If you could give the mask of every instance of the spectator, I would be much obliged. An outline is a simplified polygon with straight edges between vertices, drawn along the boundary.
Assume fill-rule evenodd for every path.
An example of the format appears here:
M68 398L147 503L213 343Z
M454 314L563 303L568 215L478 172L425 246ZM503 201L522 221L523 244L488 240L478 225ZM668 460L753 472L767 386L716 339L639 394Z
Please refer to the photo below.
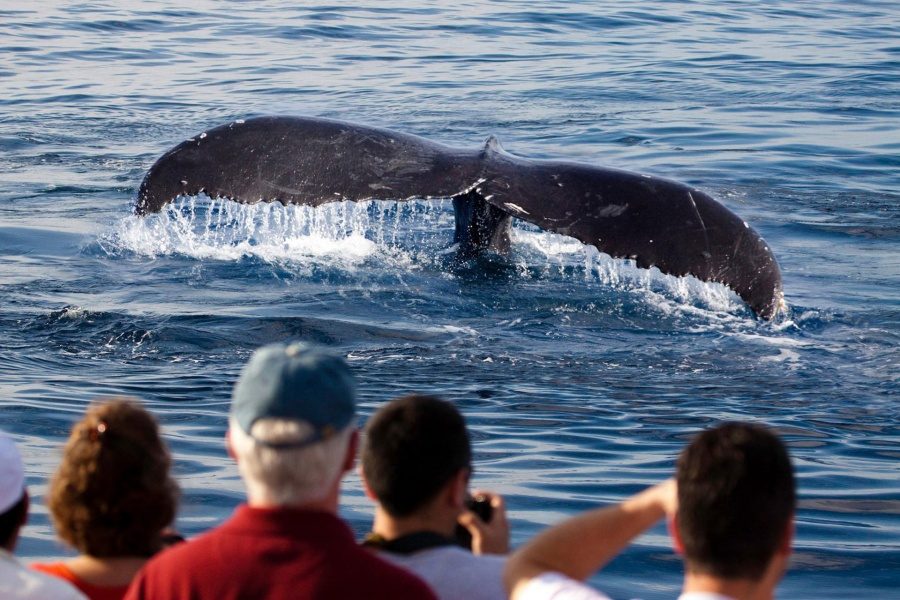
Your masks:
M728 423L697 435L678 460L676 480L671 480L633 496L617 506L590 511L543 532L511 557L504 577L514 600L599 600L607 597L580 583L617 554L626 544L667 514L676 548L684 554L685 572L681 600L753 600L773 598L776 586L786 572L793 533L793 517L796 503L793 472L786 449L775 435L756 425Z
M50 482L48 504L58 536L78 551L79 556L63 562L48 564L34 564L32 568L68 580L92 600L121 600L132 579L148 559L163 547L162 531L172 524L177 510L178 487L170 475L171 458L154 417L132 399L114 399L93 406L73 428L65 448L62 463Z
M18 561L12 554L17 542L20 529L26 524L29 502L21 458L13 442L4 434L0 432L0 598L7 600L84 600L84 596L70 585L56 578L29 569Z
M353 598L410 600L435 598L425 583L406 571L382 561L357 545L350 530L337 516L341 478L354 464L358 438L355 428L355 391L351 373L343 360L304 345L277 345L260 348L246 365L234 389L226 445L247 487L248 504L240 506L227 522L196 539L165 551L150 561L132 585L126 597L131 600L146 599L326 599Z
M481 492L492 507L492 514L487 523L466 507L469 479L472 471L469 437L463 417L452 404L430 396L413 395L397 399L381 407L367 424L362 453L362 474L367 494L377 502L372 534L365 543L390 561L412 571L428 582L442 600L486 600L507 598L501 579L505 558L488 554L503 554L508 551L509 529L501 496ZM459 546L453 537L459 524L470 532L474 553Z

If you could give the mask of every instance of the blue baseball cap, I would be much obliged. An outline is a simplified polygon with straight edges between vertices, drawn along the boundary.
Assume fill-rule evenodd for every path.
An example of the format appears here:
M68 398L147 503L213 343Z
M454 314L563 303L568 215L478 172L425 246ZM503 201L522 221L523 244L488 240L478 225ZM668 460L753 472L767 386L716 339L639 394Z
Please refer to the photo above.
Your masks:
M232 393L231 415L246 434L250 436L254 422L264 418L296 419L307 422L316 430L311 437L299 443L285 444L266 444L275 447L294 447L310 444L326 438L348 426L356 413L355 384L349 366L342 358L303 343L267 345L257 350L244 367Z

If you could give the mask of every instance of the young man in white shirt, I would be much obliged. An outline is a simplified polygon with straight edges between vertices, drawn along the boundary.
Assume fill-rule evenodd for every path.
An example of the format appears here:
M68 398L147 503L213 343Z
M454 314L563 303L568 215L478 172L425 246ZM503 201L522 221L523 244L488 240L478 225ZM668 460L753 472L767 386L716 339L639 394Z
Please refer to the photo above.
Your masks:
M482 493L483 500L489 504L492 515L485 521L467 508L468 486L471 470L471 450L464 418L451 403L430 396L414 395L393 400L379 409L366 426L361 459L362 474L367 493L377 504L372 533L365 543L384 558L411 571L426 581L442 600L505 600L507 596L503 587L502 574L509 542L509 530L502 498L496 494ZM460 546L455 536L458 525L464 527L471 537L471 551Z

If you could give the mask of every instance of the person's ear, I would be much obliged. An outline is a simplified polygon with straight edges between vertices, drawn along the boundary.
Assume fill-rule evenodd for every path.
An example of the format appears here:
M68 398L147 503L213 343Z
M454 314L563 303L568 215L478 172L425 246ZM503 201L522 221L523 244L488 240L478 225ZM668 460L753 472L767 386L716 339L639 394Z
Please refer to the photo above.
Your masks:
M465 504L468 497L468 487L470 475L470 470L467 468L462 468L449 480L446 490L446 495L448 503L456 509L461 511L465 508Z
M236 455L232 445L231 435L230 432L231 430L230 427L226 430L225 438L225 442L226 450L229 456L233 460L237 461Z
M359 432L355 427L351 434L348 445L343 467L343 471L346 472L351 471L354 467L358 450L359 442Z
M676 553L680 554L684 554L684 547L677 524L677 516L673 515L671 518L667 519L667 527L673 543L673 547Z
M23 493L24 507L21 518L20 528L26 525L28 520L28 516L30 512L30 497L28 492L26 488Z
M782 540L778 548L779 554L788 555L792 552L792 544L795 533L795 524L793 514L787 526Z
M363 485L365 495L368 499L378 502L377 498L372 491L366 478L365 473L361 465L357 468L357 472Z

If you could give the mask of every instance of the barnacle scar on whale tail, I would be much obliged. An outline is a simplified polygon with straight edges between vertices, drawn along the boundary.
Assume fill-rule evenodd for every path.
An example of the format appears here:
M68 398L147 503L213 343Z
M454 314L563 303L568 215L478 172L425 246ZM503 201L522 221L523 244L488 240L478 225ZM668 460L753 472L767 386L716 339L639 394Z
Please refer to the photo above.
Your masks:
M781 274L777 261L763 238L739 217L704 192L674 181L627 171L565 161L529 159L507 153L493 135L482 147L471 149L456 148L411 135L380 128L321 118L266 116L232 122L204 132L172 148L156 161L141 183L134 211L139 215L157 212L178 197L202 194L247 203L276 201L314 206L337 201L392 200L452 198L456 217L454 239L464 256L488 250L503 252L509 247L508 231L513 217L590 244L613 257L634 259L639 268L657 267L663 273L725 284L734 290L757 315L770 320L783 305Z

